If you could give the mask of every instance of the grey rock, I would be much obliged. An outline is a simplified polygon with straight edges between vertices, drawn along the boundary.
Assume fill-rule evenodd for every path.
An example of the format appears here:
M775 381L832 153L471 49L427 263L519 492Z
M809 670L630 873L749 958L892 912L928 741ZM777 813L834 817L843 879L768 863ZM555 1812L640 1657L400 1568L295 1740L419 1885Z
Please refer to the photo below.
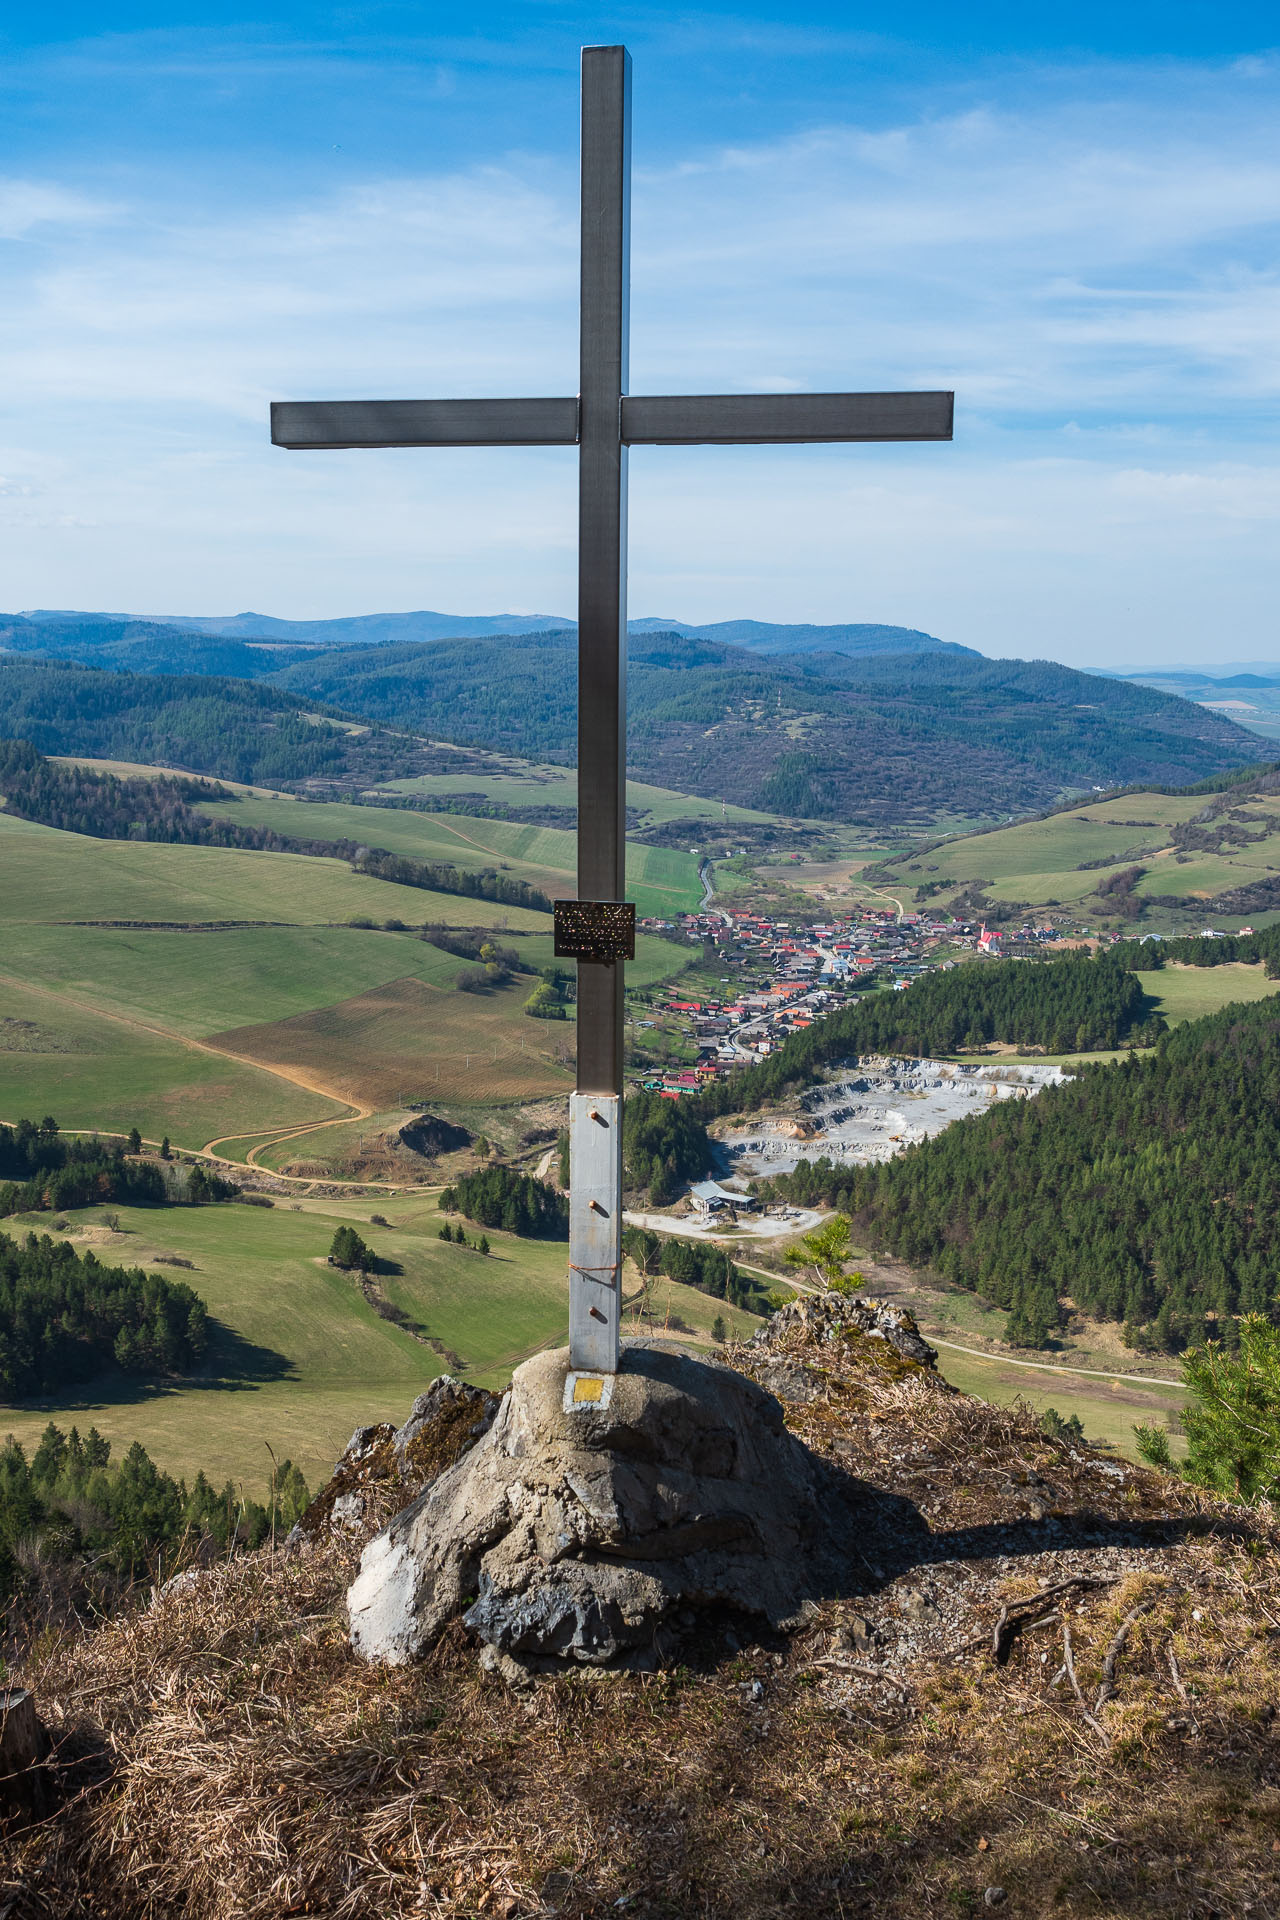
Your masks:
M871 1338L882 1339L905 1358L931 1370L936 1370L937 1352L923 1338L913 1315L906 1309L884 1300L826 1291L820 1294L806 1295L787 1304L773 1315L767 1327L758 1331L749 1344L767 1346L781 1335L800 1328L819 1340L835 1340L842 1328L851 1328Z
M848 1617L833 1636L831 1650L833 1654L849 1652L864 1656L873 1652L877 1645L877 1634L870 1620L864 1616L853 1614Z
M686 1610L746 1612L782 1629L798 1624L806 1601L838 1594L847 1586L852 1484L817 1460L786 1428L777 1400L741 1373L637 1342L626 1347L608 1406L562 1410L568 1351L541 1354L520 1367L488 1433L368 1544L348 1596L352 1646L363 1659L399 1665L425 1654L447 1620L464 1610L469 1631L498 1651L528 1664L614 1664L647 1647Z
M392 1437L394 1430L388 1422L356 1428L334 1469L335 1476L344 1469L358 1466L373 1456Z
M477 1439L487 1432L497 1412L499 1401L497 1397L444 1373L437 1377L426 1391L415 1400L406 1421L392 1436L392 1452L397 1472L403 1481L421 1485L424 1478L418 1457L425 1446L429 1447L443 1429L462 1427L467 1439Z
M818 1384L808 1369L802 1366L780 1360L765 1365L758 1371L761 1384L779 1399L788 1403L802 1403L814 1400L819 1390Z
M988 1886L984 1891L984 1905L988 1907L994 1907L1003 1903L1006 1897L1006 1892L1003 1887L995 1886Z
M479 1664L483 1670L493 1673L505 1681L508 1686L517 1691L525 1691L534 1685L534 1677L527 1668L493 1646L486 1646L482 1651Z
M358 1527L363 1518L365 1510L365 1501L363 1495L357 1492L349 1492L336 1496L331 1506L331 1524L339 1528Z
M369 1496L387 1484L421 1491L487 1432L498 1410L498 1398L443 1373L415 1400L405 1423L397 1429L388 1422L356 1429L333 1474L292 1529L284 1545L296 1550L329 1533L358 1531L369 1511Z

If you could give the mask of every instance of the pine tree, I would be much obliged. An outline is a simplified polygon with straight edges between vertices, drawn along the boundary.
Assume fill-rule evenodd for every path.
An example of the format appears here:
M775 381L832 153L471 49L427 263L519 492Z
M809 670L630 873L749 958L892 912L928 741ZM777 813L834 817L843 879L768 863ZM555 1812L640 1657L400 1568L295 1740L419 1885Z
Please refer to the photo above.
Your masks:
M330 1264L346 1270L372 1271L374 1266L374 1254L351 1225L341 1225L335 1231L331 1244L328 1257Z

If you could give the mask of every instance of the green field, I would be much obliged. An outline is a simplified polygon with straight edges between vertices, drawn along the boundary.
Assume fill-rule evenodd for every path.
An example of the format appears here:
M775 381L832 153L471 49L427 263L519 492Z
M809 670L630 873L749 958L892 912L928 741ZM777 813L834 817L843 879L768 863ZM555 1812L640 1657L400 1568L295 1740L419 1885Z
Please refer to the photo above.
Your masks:
M139 1438L163 1467L191 1476L201 1466L217 1482L231 1476L256 1494L271 1475L267 1445L298 1463L313 1486L325 1477L355 1427L386 1418L399 1422L444 1363L431 1349L377 1316L362 1296L357 1279L328 1266L324 1258L336 1224L351 1220L379 1256L397 1263L403 1271L382 1281L385 1291L463 1360L466 1379L496 1388L504 1385L514 1364L542 1346L562 1341L567 1319L566 1249L563 1243L527 1242L491 1229L491 1258L439 1241L435 1199L418 1195L380 1202L392 1224L383 1230L368 1223L380 1203L307 1200L266 1210L231 1203L196 1209L91 1208L69 1215L71 1243L110 1263L148 1266L161 1251L189 1258L194 1268L175 1272L202 1296L217 1321L208 1381L160 1388L132 1387L120 1375L35 1406L0 1409L0 1428L31 1444L51 1416L64 1426L94 1424L121 1449ZM660 1317L670 1292L672 1309L690 1325L706 1330L717 1311L742 1330L756 1323L713 1299L663 1281L655 1294ZM50 1230L48 1214L3 1222L5 1231ZM107 1211L121 1224L117 1234L103 1224Z
M420 776L387 782L379 791L448 798L462 795L514 806L577 806L576 770L560 766L510 760L504 764L493 756L501 771ZM627 782L627 803L641 812L647 824L660 824L675 818L772 823L776 816L639 782Z
M343 1104L249 1065L172 1037L67 1001L65 996L0 976L0 1121L51 1114L67 1129L100 1128L123 1133L136 1124L147 1138L159 1142L167 1133L176 1145L197 1149L217 1135L301 1126L345 1113Z
M545 914L400 886L356 875L341 861L278 853L95 839L22 821L0 809L0 924L79 922L199 923L230 920L299 925L344 922L354 916L477 925L503 925L534 930L547 926Z
M528 972L552 961L547 915L360 878L338 861L296 855L100 840L28 824L0 811L0 1116L52 1113L66 1127L129 1128L193 1149L230 1135L253 1138L345 1116L347 1102L381 1113L428 1091L467 1100L524 1100L567 1090L572 1078L561 1061L573 1025L526 1019L527 977L484 997L458 994L455 983L466 962L408 933L343 925L353 916L505 929ZM678 973L691 956L678 946L642 934L628 978L641 987ZM685 856L644 849L654 875ZM421 816L385 813L390 821L415 823Z
M1206 805L1205 795L1168 795L1144 792L1092 803L1042 819L950 841L880 869L881 884L927 889L918 899L941 907L956 890L980 882L992 901L1024 904L1036 910L1067 906L1102 924L1110 912L1095 890L1111 874L1137 864L1147 868L1136 889L1140 897L1177 896L1192 915L1199 901L1216 893L1280 875L1280 803L1269 797L1248 797L1233 811L1249 831L1266 830L1266 838L1214 852L1181 852L1171 844L1170 829L1195 821ZM1148 924L1159 924L1173 909L1149 909Z
M1262 966L1233 963L1213 968L1195 968L1173 965L1137 975L1145 993L1155 1000L1161 1012L1171 1025L1206 1016L1233 1002L1256 1001L1280 990L1280 980L1267 978Z
M410 934L337 927L266 927L193 930L26 925L6 932L2 965L8 971L104 1010L202 1038L245 1022L249 1013L266 1022L281 1019L409 975L443 986L452 984L462 962Z
M283 795L268 799L253 797L205 805L201 810L246 826L264 826L285 836L323 840L351 840L425 862L449 862L467 871L498 867L555 897L574 893L576 885L576 834L562 829L458 815L421 813L388 807L305 802ZM696 859L686 851L632 844L628 849L627 897L634 900L640 914L658 916L692 909L701 898Z

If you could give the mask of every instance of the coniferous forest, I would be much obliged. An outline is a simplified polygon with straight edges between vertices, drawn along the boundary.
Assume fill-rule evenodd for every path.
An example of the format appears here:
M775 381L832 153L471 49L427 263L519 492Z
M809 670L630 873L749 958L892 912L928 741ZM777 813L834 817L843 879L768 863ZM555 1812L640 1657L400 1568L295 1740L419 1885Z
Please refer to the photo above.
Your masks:
M135 1441L117 1464L111 1460L112 1445L92 1427L84 1438L74 1426L67 1433L50 1422L32 1456L11 1436L0 1450L0 1608L28 1585L27 1608L37 1618L58 1612L40 1586L57 1588L64 1604L69 1583L71 1603L96 1611L110 1607L122 1586L153 1566L159 1553L172 1569L174 1554L207 1543L222 1554L234 1546L256 1547L274 1528L283 1535L310 1503L302 1472L286 1458L274 1474L270 1509L244 1497L229 1481L219 1492L200 1471L191 1487L160 1470L143 1447Z
M568 1210L566 1198L546 1182L503 1166L492 1166L464 1176L441 1191L440 1199L441 1212L459 1212L481 1225L535 1238L568 1239Z
M642 1092L629 1095L623 1109L623 1144L624 1176L628 1185L647 1190L654 1205L667 1205L677 1197L686 1182L702 1179L710 1163L710 1146L700 1102L665 1100L660 1094Z
M779 1197L839 1205L864 1241L976 1291L1010 1311L1009 1335L1016 1343L1043 1345L1066 1318L1065 1300L1095 1316L1125 1323L1130 1343L1172 1351L1207 1338L1235 1341L1235 1314L1276 1314L1276 1240L1280 1230L1280 1004L1270 998L1185 1024L1162 1038L1152 1053L1079 1068L1073 1080L960 1121L882 1166L850 1169L819 1160L767 1185Z
M31 1233L21 1242L0 1233L0 1397L12 1401L50 1392L91 1377L113 1362L127 1373L147 1375L184 1373L199 1365L207 1346L207 1318L204 1303L189 1286L144 1271L107 1266L89 1249L80 1257L69 1244Z
M0 1217L31 1211L57 1211L108 1201L139 1206L181 1202L199 1205L231 1198L239 1191L235 1185L197 1163L185 1172L174 1167L163 1172L154 1164L127 1157L124 1145L92 1136L82 1139L62 1137L55 1120L48 1116L38 1124L22 1118L13 1128L0 1124Z
M126 1158L124 1146L94 1138L68 1139L60 1135L56 1121L47 1117L38 1126L29 1119L20 1120L14 1128L0 1125L0 1217L30 1210L59 1210L105 1201L133 1204L162 1204L169 1195L160 1168Z
M764 1304L765 1286L738 1267L723 1249L710 1243L662 1237L646 1228L626 1227L622 1237L623 1252L634 1260L642 1275L652 1276L660 1274L757 1314L766 1310Z

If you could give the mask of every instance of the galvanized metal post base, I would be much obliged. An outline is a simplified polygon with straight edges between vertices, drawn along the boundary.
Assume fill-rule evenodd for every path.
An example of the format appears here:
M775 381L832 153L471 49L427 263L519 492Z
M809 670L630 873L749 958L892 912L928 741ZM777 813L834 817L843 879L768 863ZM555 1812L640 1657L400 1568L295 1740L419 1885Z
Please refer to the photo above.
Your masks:
M622 1182L621 1128L622 1100L617 1094L574 1094L570 1098L570 1148L572 1175L570 1197L570 1368L575 1372L611 1374L617 1372L620 1354Z

